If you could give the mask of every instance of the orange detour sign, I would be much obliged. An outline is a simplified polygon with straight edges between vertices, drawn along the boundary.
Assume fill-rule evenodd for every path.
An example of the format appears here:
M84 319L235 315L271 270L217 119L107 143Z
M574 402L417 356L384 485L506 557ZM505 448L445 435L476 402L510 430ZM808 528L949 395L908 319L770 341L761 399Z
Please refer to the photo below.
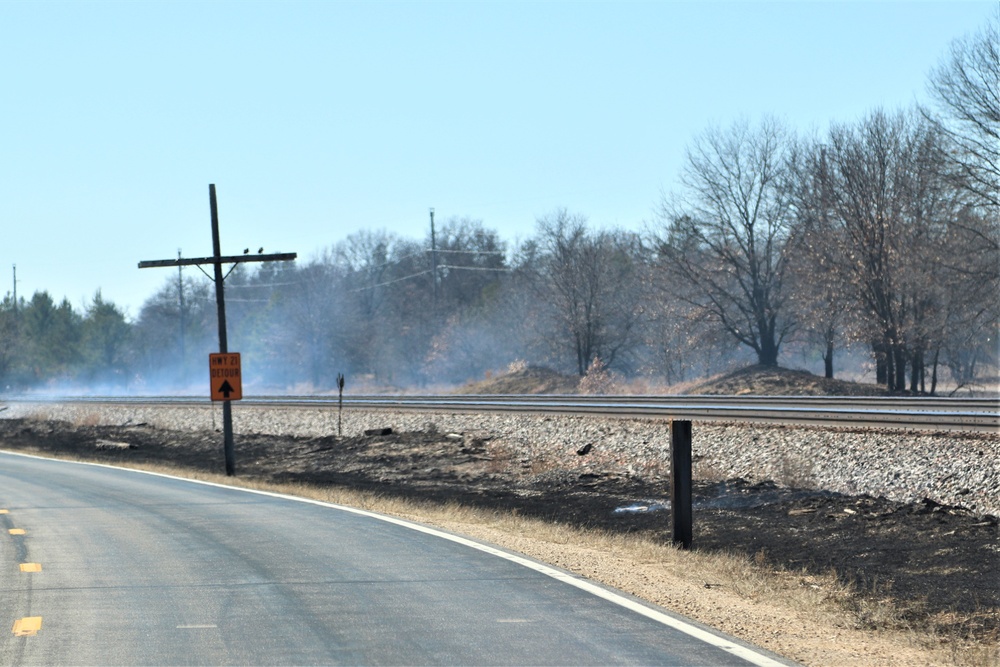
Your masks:
M209 355L211 400L217 401L242 400L241 367L240 353L213 353Z

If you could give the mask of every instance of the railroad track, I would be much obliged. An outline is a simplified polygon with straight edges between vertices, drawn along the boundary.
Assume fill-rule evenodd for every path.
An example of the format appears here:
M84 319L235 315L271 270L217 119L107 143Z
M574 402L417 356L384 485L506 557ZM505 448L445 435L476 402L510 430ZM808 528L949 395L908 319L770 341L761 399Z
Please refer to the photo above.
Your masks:
M926 430L944 430L1000 433L1000 399L896 397L665 396L494 395L366 395L344 397L344 408L438 412L479 412L606 416L659 419L687 419L699 421L734 421ZM108 397L17 397L7 402L58 402L62 403L207 406L208 398L184 397ZM248 396L240 402L244 406L301 407L334 409L339 399L328 396Z

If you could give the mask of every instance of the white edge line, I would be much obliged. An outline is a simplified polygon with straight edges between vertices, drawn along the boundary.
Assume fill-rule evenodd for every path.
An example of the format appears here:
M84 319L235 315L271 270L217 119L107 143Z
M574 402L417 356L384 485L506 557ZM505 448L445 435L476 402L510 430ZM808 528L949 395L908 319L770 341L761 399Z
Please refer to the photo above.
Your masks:
M393 524L466 546L512 562L577 588L681 632L712 646L727 652L759 667L787 667L789 663L779 662L752 649L732 642L713 633L635 601L578 576L485 544L460 536L398 518L361 509L302 497L199 480L161 473L106 464L58 459L4 450L0 450L4 454L57 462L121 470L212 487L243 492L339 510Z

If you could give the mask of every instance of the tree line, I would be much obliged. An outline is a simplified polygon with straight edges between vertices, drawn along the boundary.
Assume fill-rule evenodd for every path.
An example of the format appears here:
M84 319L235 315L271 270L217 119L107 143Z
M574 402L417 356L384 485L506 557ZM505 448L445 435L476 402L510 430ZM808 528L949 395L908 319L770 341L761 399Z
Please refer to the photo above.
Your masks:
M451 218L431 237L416 240L374 229L353 234L307 262L238 266L226 280L230 348L245 353L247 379L265 386L319 391L333 388L339 371L378 387L463 382L520 360L582 375L595 363L620 373L674 384L742 361L777 366L789 347L821 360L826 377L834 377L838 353L864 350L878 383L891 390L935 393L945 370L951 385L966 386L997 365L1000 279L1000 44L996 19L978 33L956 41L928 82L935 108L876 109L854 122L834 123L823 135L799 136L774 117L709 128L689 143L677 189L663 194L643 231L593 228L584 216L562 208L539 217L532 237L513 245L475 218ZM133 322L98 293L82 313L42 292L16 302L9 294L0 305L0 387L23 388L57 381L83 384L106 383L136 390L201 384L206 358L216 342L214 290L208 280L179 272L142 305Z

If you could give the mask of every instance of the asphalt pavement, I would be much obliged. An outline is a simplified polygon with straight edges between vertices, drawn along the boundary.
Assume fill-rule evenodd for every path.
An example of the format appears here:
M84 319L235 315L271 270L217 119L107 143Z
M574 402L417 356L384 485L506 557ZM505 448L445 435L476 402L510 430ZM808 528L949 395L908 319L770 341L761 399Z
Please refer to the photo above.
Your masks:
M0 665L277 665L281 664L420 665L778 665L774 656L581 578L480 543L401 521L320 503L126 470L0 453Z

